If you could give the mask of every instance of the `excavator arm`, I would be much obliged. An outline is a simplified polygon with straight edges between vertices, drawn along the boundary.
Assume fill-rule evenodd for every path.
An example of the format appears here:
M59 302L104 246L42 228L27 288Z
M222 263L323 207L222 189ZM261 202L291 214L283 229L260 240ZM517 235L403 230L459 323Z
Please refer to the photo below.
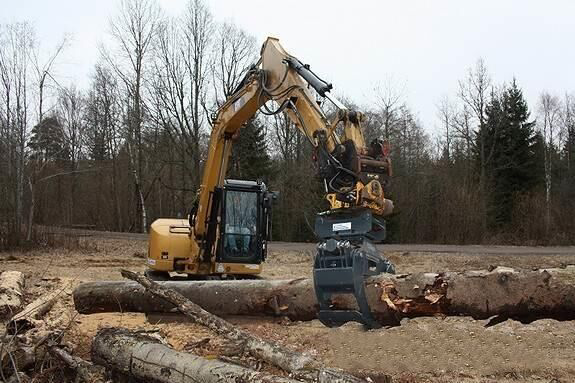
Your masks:
M278 39L269 37L263 44L259 61L246 75L238 88L219 109L213 122L207 158L204 168L197 209L194 219L194 234L197 242L203 242L206 253L210 252L209 246L213 245L209 239L212 203L211 196L214 190L223 184L233 141L242 126L260 110L267 114L285 112L292 122L307 138L316 150L320 176L324 181L327 197L333 210L360 206L370 209L377 215L382 216L390 213L393 207L392 203L384 198L382 180L391 175L391 164L380 142L373 142L370 148L366 147L361 127L362 116L360 112L351 111L329 94L332 87L312 72L309 67L287 53L279 43ZM310 88L314 89L319 96L327 99L335 105L337 111L331 120L326 117ZM272 112L267 105L270 100L280 106ZM339 123L343 124L343 135L338 138L337 129Z
M285 112L291 121L307 138L314 148L319 176L323 181L330 209L317 215L315 226L316 235L320 240L314 263L314 284L320 310L317 317L327 326L338 326L348 321L359 321L369 328L378 326L371 314L364 291L364 278L382 272L394 272L393 266L379 255L371 241L385 239L385 222L380 218L393 210L393 204L384 195L384 185L391 172L391 166L384 141L374 140L367 146L361 128L363 114L349 109L329 94L332 86L320 78L306 65L286 52L275 38L268 38L262 47L260 60L247 74L237 89L219 109L213 122L207 159L204 168L197 209L191 220L193 247L198 249L200 263L209 264L216 260L218 231L222 231L227 219L219 190L223 190L232 143L242 126L260 110L266 114ZM359 309L351 311L334 311L331 300L332 294L354 294ZM335 113L329 119L320 107L312 88L317 95L335 105ZM267 103L271 101L280 106L272 111Z

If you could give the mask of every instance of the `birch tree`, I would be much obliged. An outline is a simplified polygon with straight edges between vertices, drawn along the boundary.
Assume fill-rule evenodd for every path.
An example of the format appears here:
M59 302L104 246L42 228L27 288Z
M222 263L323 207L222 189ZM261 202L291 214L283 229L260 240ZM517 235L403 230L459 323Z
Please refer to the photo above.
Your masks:
M547 92L543 92L540 96L539 101L539 112L541 116L539 123L539 128L543 136L545 144L545 154L544 158L545 164L545 192L546 214L545 220L546 224L546 230L549 231L550 223L550 213L552 186L553 158L553 153L556 147L555 143L559 121L561 116L561 106L558 97L552 95Z
M102 54L106 61L114 70L123 83L127 93L128 98L126 107L127 111L127 146L130 156L137 199L137 226L139 231L146 232L147 228L147 220L145 203L142 188L144 165L143 143L144 105L143 91L145 84L149 58L150 58L153 39L155 37L160 19L160 9L154 0L121 0L118 16L111 23L111 32L115 45L112 53L103 47Z
M3 144L6 150L5 159L8 188L7 199L9 203L8 210L16 228L15 234L19 236L24 219L25 168L27 155L26 147L29 121L31 117L31 104L32 100L30 66L30 56L35 46L35 35L31 25L25 22L9 24L0 29L0 76L2 89L4 137Z

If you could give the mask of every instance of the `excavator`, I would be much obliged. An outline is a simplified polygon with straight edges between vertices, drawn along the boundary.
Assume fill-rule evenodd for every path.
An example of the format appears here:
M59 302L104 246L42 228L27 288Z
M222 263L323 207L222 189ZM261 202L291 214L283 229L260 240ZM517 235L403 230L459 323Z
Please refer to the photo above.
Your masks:
M266 254L271 225L271 208L275 196L263 182L225 179L232 145L243 125L259 111L268 115L284 113L312 145L318 177L323 184L330 209L318 214L315 221L315 233L319 241L314 262L314 285L319 307L318 317L323 324L332 327L351 321L361 322L368 327L378 326L371 314L364 290L365 277L385 272L394 273L394 266L379 254L373 243L385 240L386 232L384 217L393 211L393 202L385 197L384 188L393 174L387 142L377 138L366 144L361 126L364 116L360 112L349 109L330 93L332 86L314 73L310 67L285 51L277 38L269 37L263 44L258 62L249 69L240 84L214 115L207 157L197 198L188 219L158 219L151 224L146 274L153 279L166 281L172 272L210 279L227 278L253 278L261 273ZM334 310L330 300L334 294L353 294L357 301L357 310L347 311ZM328 102L332 106L330 116L321 107Z

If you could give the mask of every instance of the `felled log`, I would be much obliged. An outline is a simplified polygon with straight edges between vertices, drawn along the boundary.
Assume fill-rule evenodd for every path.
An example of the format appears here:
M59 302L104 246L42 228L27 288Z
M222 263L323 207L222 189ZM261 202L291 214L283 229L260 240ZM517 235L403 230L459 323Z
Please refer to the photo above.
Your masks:
M222 362L218 360L209 360L190 353L175 351L155 338L148 335L119 328L104 328L97 333L92 342L91 357L93 362L108 369L117 371L143 381L191 383L196 382L214 383L218 382L293 383L298 381L252 370L236 365Z
M459 272L402 274L393 276L383 275L370 278L366 283L366 292L370 306L376 318L384 325L397 325L402 317L412 317L438 315L466 315L481 319L497 315L523 320L538 318L575 319L575 265L564 268L537 270L517 270L501 267L490 270ZM286 316L293 320L311 320L317 317L317 305L312 280L307 279L287 280L210 281L194 282L165 282L160 284L180 293L211 313L219 316L238 315L277 315ZM81 313L112 312L175 312L175 306L159 299L134 282L115 281L84 283L74 290L74 301L76 310ZM349 295L337 295L332 301L334 309L351 309L355 307L355 299Z
M149 292L175 305L180 312L189 318L231 341L243 343L246 351L258 358L291 373L300 373L302 370L308 372L309 380L322 382L329 369L329 374L333 377L332 382L337 383L355 383L361 380L342 371L324 368L320 363L309 356L295 352L276 343L264 340L246 331L236 327L230 323L208 312L178 292L155 283L143 275L122 269L122 275L139 283Z
M22 300L24 285L24 274L18 271L5 271L0 274L0 317L11 316L15 314L20 308L22 304Z
M36 326L35 322L41 319L45 314L49 312L63 292L60 290L55 290L53 292L43 295L29 304L21 311L11 318L7 325L7 332L10 334L20 333L28 329Z
M298 280L247 280L225 281L180 281L158 282L160 284L175 290L198 304L207 311L219 316L252 314L257 315L265 315L284 314L294 318L302 317L312 320L315 316L315 296L308 294L309 288L314 286L306 279ZM99 281L83 283L74 289L73 296L75 307L79 313L86 314L108 312L168 312L175 311L174 305L159 298L148 292L136 282L124 281ZM288 309L280 308L286 303L291 303ZM303 295L292 296L299 293Z

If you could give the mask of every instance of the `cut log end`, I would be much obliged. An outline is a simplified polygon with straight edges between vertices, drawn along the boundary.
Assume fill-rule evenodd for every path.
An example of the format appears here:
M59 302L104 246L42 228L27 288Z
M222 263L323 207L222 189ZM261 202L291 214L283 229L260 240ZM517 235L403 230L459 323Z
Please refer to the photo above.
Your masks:
M5 271L0 274L0 318L13 316L20 308L22 304L23 293L25 282L23 273L18 271Z

